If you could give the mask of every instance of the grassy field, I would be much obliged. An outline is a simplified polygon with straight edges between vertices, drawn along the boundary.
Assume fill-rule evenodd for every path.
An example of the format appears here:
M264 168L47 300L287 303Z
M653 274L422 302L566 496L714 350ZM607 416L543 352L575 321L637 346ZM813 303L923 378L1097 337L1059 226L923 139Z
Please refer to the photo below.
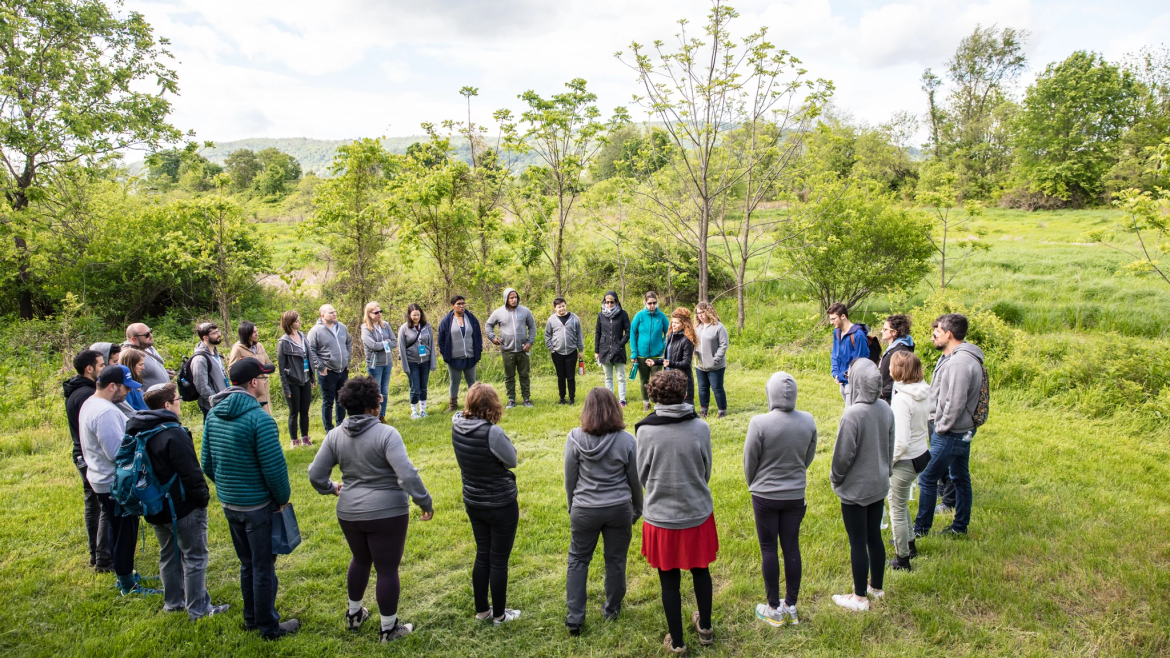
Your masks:
M722 547L714 565L716 646L700 649L691 631L686 641L698 655L1164 655L1170 651L1170 494L1170 433L1142 431L1120 419L1093 421L1071 412L1027 407L998 394L973 450L974 514L968 540L922 539L914 573L887 574L885 600L868 614L849 613L832 605L830 595L850 588L847 540L827 474L841 401L827 373L799 371L800 407L815 414L821 435L808 489L809 511L802 530L804 569L800 626L774 629L755 620L752 607L763 598L750 503L741 468L743 438L751 415L765 411L763 384L771 372L732 367L728 378L731 415L712 422L715 466L712 485ZM80 482L69 460L67 432L60 426L30 429L29 447L0 460L0 575L9 592L0 610L0 647L13 656L84 655L433 655L438 656L659 655L665 627L656 575L639 556L640 523L629 556L629 591L620 621L603 624L600 554L591 569L589 614L582 637L570 639L564 629L564 573L569 533L562 479L563 440L580 410L555 406L555 380L543 376L535 381L537 408L509 410L501 424L519 448L520 531L511 562L509 604L524 611L518 623L496 629L473 623L469 568L475 547L461 502L446 413L410 422L397 372L390 415L434 497L437 515L430 523L412 522L403 563L400 617L417 625L412 637L388 647L379 646L373 623L357 636L344 629L346 545L335 520L334 498L315 494L305 474L315 448L286 452L304 544L278 563L280 612L303 622L301 633L271 645L243 630L236 561L222 512L214 502L211 507L209 587L214 601L233 604L228 614L196 623L162 612L161 596L122 600L112 589L113 579L87 569ZM157 574L157 544L150 532L136 565L142 573ZM632 425L642 414L634 391L626 420ZM581 384L597 386L601 375L591 370ZM371 583L366 605L376 610Z

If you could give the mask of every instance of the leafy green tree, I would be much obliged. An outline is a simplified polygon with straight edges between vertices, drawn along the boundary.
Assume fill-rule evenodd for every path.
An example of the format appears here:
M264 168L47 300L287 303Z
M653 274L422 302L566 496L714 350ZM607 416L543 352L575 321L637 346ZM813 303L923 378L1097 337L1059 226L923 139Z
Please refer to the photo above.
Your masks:
M177 92L177 74L165 65L170 56L164 39L155 39L151 27L137 11L119 17L102 0L27 0L0 5L0 160L4 174L0 179L10 212L0 217L2 237L13 244L9 266L16 268L21 317L31 318L34 314L33 283L29 269L30 239L35 240L39 229L23 212L61 165L112 157L126 149L149 147L179 140L181 133L166 121L171 108L165 94Z
M960 195L955 186L955 175L942 164L936 161L924 166L916 199L921 206L927 207L934 227L928 235L939 269L939 290L945 288L961 270L971 256L976 253L988 250L990 245L979 239L984 232L976 230L975 235L961 239L954 238L954 232L982 214L983 206L978 202L969 200L964 203L960 201ZM952 268L948 275L948 264Z
M241 191L250 189L254 180L264 167L254 151L247 149L239 149L229 154L225 161L225 169L231 178L235 191Z
M1106 175L1105 189L1112 196L1124 189L1133 188L1153 192L1160 188L1170 189L1170 169L1148 166L1149 159L1170 132L1170 48L1163 46L1159 48L1142 48L1138 53L1127 55L1122 68L1142 84L1146 94L1138 102L1139 114L1132 127L1125 131L1111 149L1117 161Z
M1078 205L1100 201L1104 189L1104 177L1116 160L1111 147L1138 117L1140 100L1144 94L1143 86L1130 74L1107 62L1098 54L1078 50L1062 62L1050 64L1028 89L1015 128L1017 155L1020 173L1032 190Z
M192 193L199 193L215 189L214 178L224 170L221 166L211 162L198 152L200 145L195 142L189 142L184 147L155 151L145 158L148 184L155 189L168 190L175 186ZM205 142L203 147L212 147L212 142Z

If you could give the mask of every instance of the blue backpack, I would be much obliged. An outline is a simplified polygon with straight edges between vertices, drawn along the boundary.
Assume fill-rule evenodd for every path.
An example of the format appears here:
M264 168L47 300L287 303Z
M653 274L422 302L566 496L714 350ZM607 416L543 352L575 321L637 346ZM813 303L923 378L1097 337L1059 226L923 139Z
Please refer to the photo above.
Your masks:
M125 435L115 457L115 478L109 494L121 509L121 516L146 516L158 514L164 510L164 501L170 507L175 554L179 558L175 509L170 489L177 477L177 472L165 484L161 484L155 475L146 447L149 439L168 428L183 429L179 423L167 422L134 435ZM185 492L180 481L180 494L185 501Z

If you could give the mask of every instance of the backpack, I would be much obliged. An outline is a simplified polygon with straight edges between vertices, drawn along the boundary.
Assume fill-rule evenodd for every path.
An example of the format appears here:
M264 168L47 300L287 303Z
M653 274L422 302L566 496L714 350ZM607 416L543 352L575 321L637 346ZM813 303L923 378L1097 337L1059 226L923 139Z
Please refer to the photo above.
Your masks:
M871 335L867 335L867 343L869 351L869 359L874 362L875 365L880 365L882 350L880 342L878 338Z
M110 490L110 495L121 509L121 516L147 516L157 514L164 510L164 499L171 510L172 530L175 534L174 549L178 559L178 547L175 508L170 489L178 476L176 472L165 484L159 483L146 450L148 440L167 428L183 428L179 423L167 422L134 435L125 435L115 457L115 478ZM185 492L180 481L180 494L185 501Z
M980 360L981 374L981 385L978 400L975 407L971 412L972 418L975 426L979 427L986 423L989 413L989 404L990 400L989 389L989 381L988 372L985 366Z
M182 359L177 379L178 388L181 400L189 402L198 401L201 397L195 384L192 369L192 363L196 356L202 356L206 359L209 370L208 373L210 377L210 357L204 353L199 353Z

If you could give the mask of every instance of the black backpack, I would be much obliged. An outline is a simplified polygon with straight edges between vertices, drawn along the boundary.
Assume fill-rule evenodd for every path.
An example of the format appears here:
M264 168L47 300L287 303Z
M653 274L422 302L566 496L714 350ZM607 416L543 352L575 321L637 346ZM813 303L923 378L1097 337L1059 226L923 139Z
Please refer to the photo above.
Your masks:
M867 335L867 343L869 351L869 359L874 362L875 365L880 365L882 350L881 344L878 338L871 335Z
M183 357L178 374L177 381L178 388L181 400L189 402L199 400L201 397L194 381L192 369L192 362L196 356L203 356L207 362L208 369L210 366L210 359L206 353L194 354L190 358Z

